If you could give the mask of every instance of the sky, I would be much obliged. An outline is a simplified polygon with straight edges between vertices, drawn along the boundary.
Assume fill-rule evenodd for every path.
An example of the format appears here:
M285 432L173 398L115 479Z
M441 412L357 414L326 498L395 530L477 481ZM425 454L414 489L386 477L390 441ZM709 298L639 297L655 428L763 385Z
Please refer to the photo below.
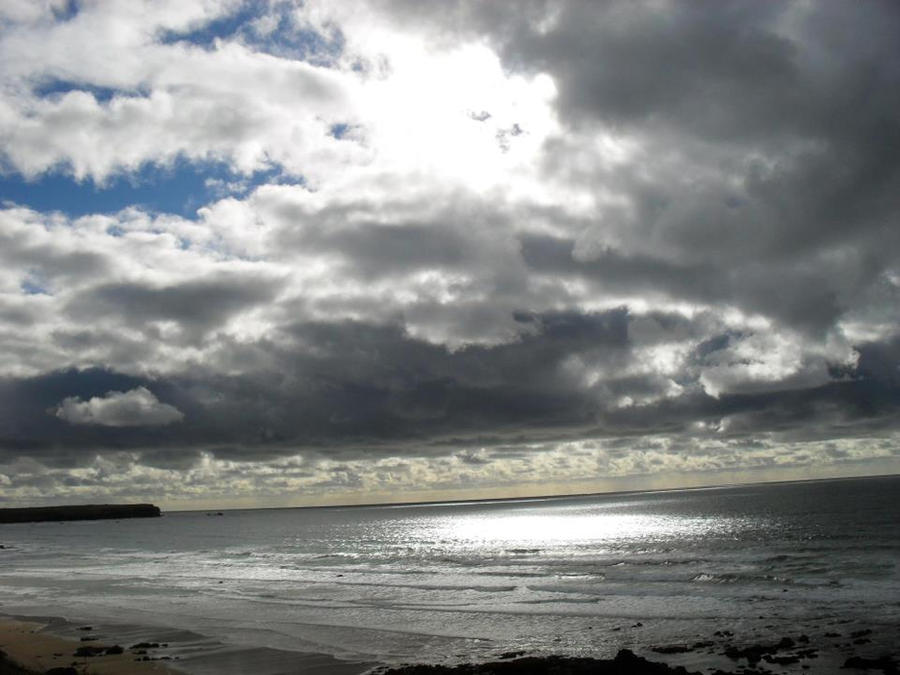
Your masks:
M304 505L553 494L900 472L900 10L895 2L568 1L258 0L5 0L0 6L0 506L148 500L167 508Z

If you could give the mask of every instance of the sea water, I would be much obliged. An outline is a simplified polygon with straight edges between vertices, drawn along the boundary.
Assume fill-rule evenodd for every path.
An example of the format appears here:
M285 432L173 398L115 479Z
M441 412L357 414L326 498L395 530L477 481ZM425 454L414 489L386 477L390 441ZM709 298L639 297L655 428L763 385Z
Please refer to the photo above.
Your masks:
M221 516L204 512L170 512L157 519L0 525L0 614L64 616L70 619L187 630L210 639L209 645L257 647L335 655L339 659L382 662L482 660L509 651L609 656L621 647L696 639L721 628L762 639L793 627L853 622L896 635L900 618L900 476L605 495L420 505L223 511Z

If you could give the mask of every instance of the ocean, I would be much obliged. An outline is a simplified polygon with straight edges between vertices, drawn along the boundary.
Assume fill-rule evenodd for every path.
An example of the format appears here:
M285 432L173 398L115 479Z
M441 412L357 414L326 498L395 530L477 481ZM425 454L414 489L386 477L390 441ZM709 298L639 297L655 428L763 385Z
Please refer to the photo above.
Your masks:
M74 635L79 623L91 623L117 640L165 638L178 667L192 673L243 672L252 655L256 674L287 672L284 663L298 653L326 657L321 673L333 662L359 673L376 663L453 662L495 659L504 652L609 656L625 646L648 655L651 645L689 643L725 630L747 641L772 640L800 628L813 636L871 629L871 648L888 649L900 641L900 476L571 497L393 506L170 512L157 519L0 525L0 614L57 617L56 632Z

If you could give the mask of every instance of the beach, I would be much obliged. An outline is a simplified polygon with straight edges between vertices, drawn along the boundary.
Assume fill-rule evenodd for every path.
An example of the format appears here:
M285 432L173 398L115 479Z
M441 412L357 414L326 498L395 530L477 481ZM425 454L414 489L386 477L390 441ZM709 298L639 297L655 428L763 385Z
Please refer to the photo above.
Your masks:
M479 663L433 664L425 653L420 663L394 665L341 662L326 655L248 648L217 651L191 657L190 638L173 644L141 642L125 647L89 634L94 630L83 630L85 641L53 633L73 628L60 620L34 621L0 617L0 649L5 657L0 665L0 674L12 675L85 673L99 675L157 674L166 675L217 673L303 673L314 675L460 675L538 673L604 675L703 673L758 675L777 673L834 673L871 672L896 673L900 664L890 632L863 628L840 622L812 624L810 634L796 632L769 643L749 642L726 628L693 643L635 646L631 649L620 649L611 659L519 652L498 653L494 659ZM21 672L9 664L23 666ZM86 647L93 653L85 656ZM633 625L632 630L644 627Z
M63 638L45 631L49 624L37 621L25 621L3 618L0 622L0 648L10 660L28 670L40 673L56 668L74 667L77 672L88 672L100 675L127 675L131 673L138 675L173 675L177 672L170 668L162 661L143 661L148 650L138 648L128 649L119 645L90 641L82 642ZM92 647L103 652L90 656L84 655L84 647Z
M377 664L339 661L329 655L277 650L248 646L227 646L200 635L156 627L119 625L110 620L97 627L55 618L0 617L0 652L4 652L6 668L11 663L22 667L25 673L44 673L55 668L74 668L75 672L96 675L177 675L187 673L197 675L213 675L217 673L275 673L294 672L315 675L356 675L370 670ZM0 662L0 675L4 674L4 664ZM173 642L158 641L160 636ZM65 675L63 670L55 675Z

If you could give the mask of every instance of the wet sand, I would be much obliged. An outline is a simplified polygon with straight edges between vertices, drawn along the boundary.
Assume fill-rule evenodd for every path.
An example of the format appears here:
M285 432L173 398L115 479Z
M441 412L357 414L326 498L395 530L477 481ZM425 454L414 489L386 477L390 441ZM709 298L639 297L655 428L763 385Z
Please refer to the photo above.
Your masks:
M0 650L6 654L6 666L0 658L0 675L18 675L21 671L11 669L8 662L21 665L27 673L43 673L54 668L74 667L78 674L99 675L220 675L224 673L253 673L257 675L280 675L286 673L303 673L307 675L360 675L372 669L377 663L344 661L327 654L296 652L260 647L229 645L186 631L151 629L146 627L110 625L81 625L57 618L0 617ZM121 648L122 653L107 653L107 649L117 646Z
M178 675L178 671L165 662L157 661L142 661L143 655L136 654L125 646L120 654L105 654L94 656L74 656L79 649L86 646L112 648L114 644L97 641L82 642L66 639L44 632L49 624L0 618L0 648L11 661L37 673L43 673L53 668L74 667L79 673L84 672L99 675L144 675L148 674L163 675Z

